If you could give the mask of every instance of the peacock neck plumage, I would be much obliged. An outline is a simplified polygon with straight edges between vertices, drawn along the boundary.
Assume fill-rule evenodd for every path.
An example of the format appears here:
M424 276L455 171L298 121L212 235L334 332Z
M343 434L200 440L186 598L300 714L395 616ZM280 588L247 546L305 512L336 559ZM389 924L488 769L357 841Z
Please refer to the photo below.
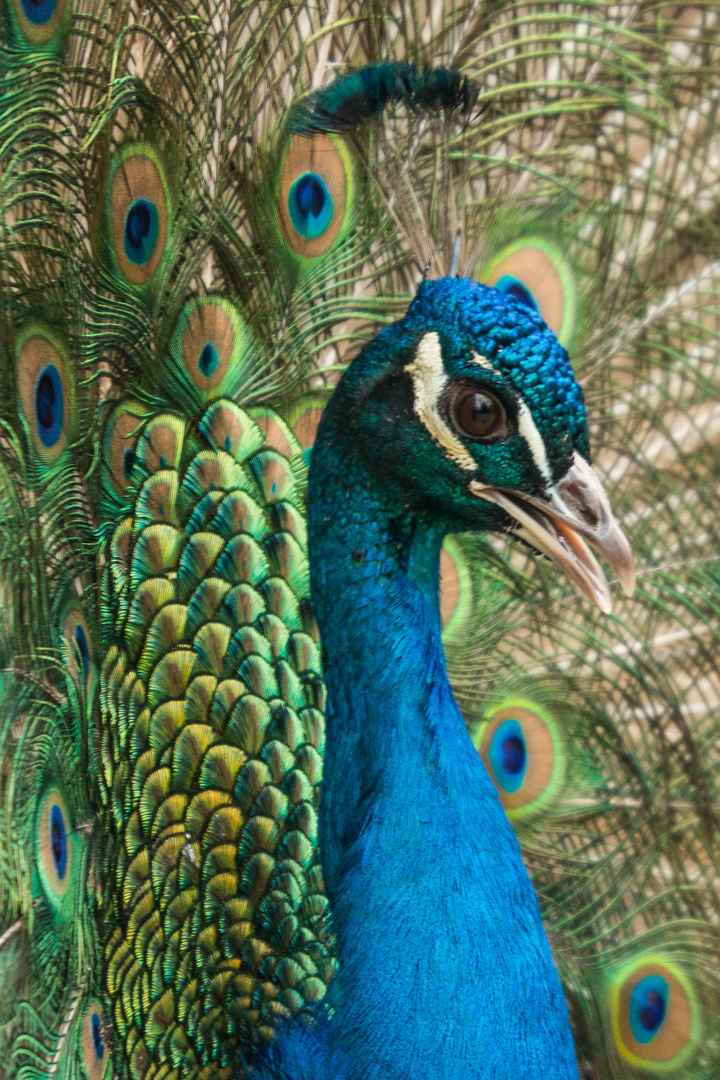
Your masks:
M407 501L388 479L380 485L346 425L351 406L342 385L327 409L313 453L310 486L309 536L312 590L325 650L328 693L327 738L320 820L320 842L341 967L330 992L334 1011L326 1032L331 1075L350 1078L485 1077L497 1080L564 1080L577 1075L566 1005L518 844L487 773L469 739L448 683L441 641L438 596L439 552L448 523L407 510Z

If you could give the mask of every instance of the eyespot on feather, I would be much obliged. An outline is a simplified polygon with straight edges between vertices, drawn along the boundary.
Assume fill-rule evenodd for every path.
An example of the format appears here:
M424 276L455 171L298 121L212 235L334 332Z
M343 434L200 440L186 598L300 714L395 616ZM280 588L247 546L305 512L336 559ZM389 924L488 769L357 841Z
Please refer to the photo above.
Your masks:
M135 460L136 448L143 421L139 406L132 403L124 403L115 408L108 419L103 434L103 458L109 472L113 488L118 494L122 494L130 483Z
M484 277L487 284L514 297L537 311L562 343L567 346L572 338L577 316L577 302L575 278L570 267L557 247L542 237L528 237L507 247L492 260Z
M41 461L48 466L54 464L66 448L74 414L75 396L68 365L59 344L45 331L39 328L29 328L18 340L16 370L20 412L27 428L33 445Z
M266 444L288 459L293 457L301 450L291 430L285 423L271 408L255 407L248 413L263 433Z
M227 372L235 346L235 328L228 312L218 303L203 303L197 305L188 314L182 340L183 359L186 372L198 388L208 393L222 382Z
M71 9L69 0L11 0L11 6L17 26L26 42L31 46L37 48L46 48L53 43L66 23Z
M65 616L63 623L63 638L65 659L72 678L79 683L84 683L86 694L90 694L93 685L95 674L95 662L92 654L91 637L83 612L76 608L71 608Z
M37 861L39 874L44 890L51 902L55 904L62 901L67 892L70 879L73 854L73 839L70 822L65 803L60 793L55 787L46 792L41 802L37 817L36 834Z
M83 1019L81 1040L83 1064L89 1080L101 1080L105 1074L110 1055L108 1051L105 1025L102 1008L97 1000L91 1000L87 1005Z
M185 432L184 422L177 416L170 414L162 414L151 419L144 427L136 448L136 459L141 462L147 472L154 473L160 470L175 469L179 467Z
M265 440L262 432L249 416L232 402L220 401L207 409L200 421L200 428L215 449L222 450L235 457L239 461L245 461L252 454L261 448Z
M286 458L275 450L263 450L252 459L250 465L261 492L263 499L268 505L286 499L292 499L296 489L296 483Z
M309 465L311 454L324 408L328 400L329 393L316 392L303 395L294 403L287 416L288 423L296 440L300 447L305 464Z
M634 1066L657 1072L673 1072L685 1062L698 1044L701 1026L700 1007L689 978L676 964L659 954L640 957L615 973L611 979L609 996L613 1035L621 1056Z
M439 590L440 612L443 639L446 643L462 632L467 616L471 613L472 601L471 575L465 559L458 544L450 537L446 537L440 555L440 586Z
M143 286L150 282L157 270L163 257L170 228L171 200L164 172L155 152L150 147L136 146L121 153L111 171L106 200L106 209L111 235L111 244L117 268L127 281L136 286Z
M252 339L244 321L230 302L219 296L191 300L182 311L170 345L171 365L169 369L170 376L179 380L181 390L202 401L221 396L233 397L241 383L252 356Z
M279 194L278 213L282 232L294 252L299 256L316 257L326 253L337 240L346 221L352 198L352 172L349 157L340 140L323 134L312 136L297 135L291 140L283 162Z
M535 703L521 698L507 699L490 712L478 749L481 757L498 791L502 803L510 819L526 817L542 809L561 785L565 774L565 756L561 736L556 724L549 712Z

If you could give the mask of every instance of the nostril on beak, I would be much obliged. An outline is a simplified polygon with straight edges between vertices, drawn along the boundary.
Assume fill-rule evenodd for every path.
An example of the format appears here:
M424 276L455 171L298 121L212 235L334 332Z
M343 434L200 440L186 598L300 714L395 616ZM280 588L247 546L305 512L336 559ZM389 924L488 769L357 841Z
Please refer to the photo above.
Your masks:
M571 480L559 485L558 492L563 502L574 514L591 528L597 528L602 519L601 510L593 496L586 486L577 480Z

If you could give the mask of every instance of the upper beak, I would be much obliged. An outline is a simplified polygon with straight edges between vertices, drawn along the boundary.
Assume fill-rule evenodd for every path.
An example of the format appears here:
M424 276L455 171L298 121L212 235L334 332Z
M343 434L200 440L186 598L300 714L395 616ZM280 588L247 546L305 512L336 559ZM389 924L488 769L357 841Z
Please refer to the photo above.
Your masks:
M561 566L573 583L605 613L610 613L612 609L609 587L603 571L591 552L584 538L605 558L617 576L626 596L631 596L635 586L635 563L629 544L612 513L607 496L596 474L587 462L575 451L573 465L560 481L549 488L547 497L541 499L506 489L482 485L475 480L470 483L470 490L476 495L500 506L518 522L517 534Z

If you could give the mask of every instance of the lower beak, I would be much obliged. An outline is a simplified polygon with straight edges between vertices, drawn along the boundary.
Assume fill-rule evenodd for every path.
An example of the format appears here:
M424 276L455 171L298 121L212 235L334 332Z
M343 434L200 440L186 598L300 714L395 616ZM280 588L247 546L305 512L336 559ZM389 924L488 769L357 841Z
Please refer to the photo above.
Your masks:
M588 547L588 543L605 558L617 576L626 596L631 596L635 586L635 564L629 544L612 513L607 496L597 476L588 463L576 451L572 466L562 479L548 490L548 497L541 499L514 491L480 484L474 480L469 486L472 493L503 508L518 523L515 533L559 565L579 590L595 602L602 611L609 614L612 609L610 590L604 573Z

